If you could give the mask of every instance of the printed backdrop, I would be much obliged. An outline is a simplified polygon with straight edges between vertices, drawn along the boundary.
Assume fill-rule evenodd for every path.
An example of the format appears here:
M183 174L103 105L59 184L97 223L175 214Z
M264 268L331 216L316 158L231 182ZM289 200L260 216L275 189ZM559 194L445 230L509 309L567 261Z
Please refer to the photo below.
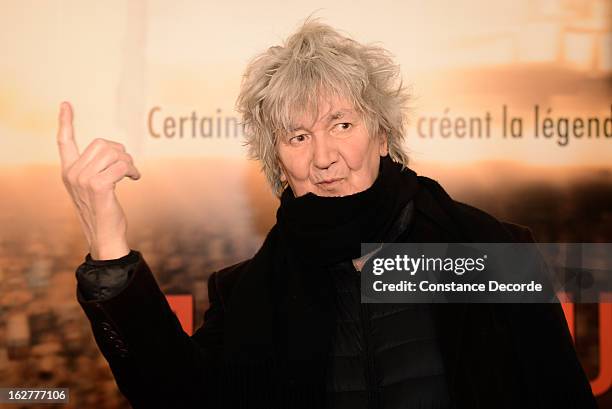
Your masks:
M128 408L128 404L118 391L104 358L98 352L88 323L75 298L75 271L89 249L62 181L55 137L59 102L69 100L74 106L77 143L82 152L95 137L123 142L141 172L140 181L123 180L116 188L128 218L130 246L143 254L188 331L201 325L207 305L206 279L214 270L252 256L273 224L277 202L255 163L247 160L234 103L245 66L255 54L284 41L311 12L361 42L378 42L393 52L414 95L407 143L413 170L438 180L455 199L475 205L503 219L530 226L540 242L612 242L612 6L608 0L420 1L315 1L290 3L278 0L206 2L195 0L113 0L102 2L67 0L27 1L0 1L0 46L4 54L0 63L0 387L59 386L70 387L70 408ZM602 407L612 407L612 330L612 308L611 304L565 306L580 357Z

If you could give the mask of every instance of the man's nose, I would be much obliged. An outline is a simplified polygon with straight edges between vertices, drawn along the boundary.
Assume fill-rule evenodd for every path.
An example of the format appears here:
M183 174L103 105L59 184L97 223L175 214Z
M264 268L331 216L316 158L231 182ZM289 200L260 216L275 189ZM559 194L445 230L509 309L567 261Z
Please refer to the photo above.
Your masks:
M313 139L313 163L316 167L321 169L325 169L332 165L337 160L338 154L337 148L335 143L330 136L319 134L321 135L316 135Z

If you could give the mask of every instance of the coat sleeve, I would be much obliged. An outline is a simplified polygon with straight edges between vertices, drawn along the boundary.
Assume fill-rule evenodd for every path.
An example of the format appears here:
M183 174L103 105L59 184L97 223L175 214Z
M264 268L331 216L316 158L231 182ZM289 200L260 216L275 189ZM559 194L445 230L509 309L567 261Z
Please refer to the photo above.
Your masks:
M139 263L139 257L136 251L131 249L129 254L118 259L106 260L93 260L90 253L86 255L85 262L77 269L76 276L79 290L82 296L87 300L102 300L110 298L117 294L124 289L127 284L130 275L134 267Z
M562 402L562 407L581 409L596 409L597 405L588 380L576 353L571 335L560 303L557 301L549 303L507 304L498 306L505 309L508 321L516 327L511 333L513 338L524 374L531 379L527 384L531 389L531 396L535 396L538 402L532 402L536 408L548 408L551 402ZM505 227L510 230L517 242L534 243L535 239L530 229L526 227L504 222Z
M220 304L216 286L216 272L209 277L208 286L210 308L206 311L204 325L192 336L185 333L140 252L136 252L138 256L138 261L131 272L127 284L118 294L106 299L86 299L77 285L77 299L90 322L96 343L109 365L119 389L135 409L143 408L196 407L204 409L215 407L215 376L222 347L223 310Z

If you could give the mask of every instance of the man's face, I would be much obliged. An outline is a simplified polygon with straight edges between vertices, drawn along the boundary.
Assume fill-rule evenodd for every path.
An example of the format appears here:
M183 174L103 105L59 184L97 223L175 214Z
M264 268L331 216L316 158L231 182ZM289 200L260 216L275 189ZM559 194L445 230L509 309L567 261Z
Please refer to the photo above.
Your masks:
M319 106L321 114L320 118L314 118L310 115L304 115L298 118L293 130L287 134L279 136L277 147L281 170L281 180L289 183L296 197L311 192L320 196L345 196L365 190L373 184L378 174L380 157L388 154L386 138L379 136L371 138L361 117L345 99L334 98L330 102L322 100Z

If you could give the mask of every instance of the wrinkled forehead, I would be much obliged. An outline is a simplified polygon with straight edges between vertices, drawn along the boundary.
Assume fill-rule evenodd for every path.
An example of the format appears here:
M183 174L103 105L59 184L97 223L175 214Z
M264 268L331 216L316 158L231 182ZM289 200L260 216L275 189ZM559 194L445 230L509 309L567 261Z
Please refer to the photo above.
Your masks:
M318 110L311 110L304 112L299 112L293 115L290 120L288 131L292 132L298 130L305 129L309 129L317 124L321 123L325 124L340 119L352 118L358 114L356 109L351 104L346 101L340 101L336 103L331 103L327 102L318 104Z
M351 118L358 117L361 112L359 108L350 96L346 96L338 92L324 92L309 96L303 96L297 95L284 101L277 101L277 108L272 110L272 116L271 121L277 130L283 132L293 132L299 129L310 129L320 122L325 123L342 118Z

